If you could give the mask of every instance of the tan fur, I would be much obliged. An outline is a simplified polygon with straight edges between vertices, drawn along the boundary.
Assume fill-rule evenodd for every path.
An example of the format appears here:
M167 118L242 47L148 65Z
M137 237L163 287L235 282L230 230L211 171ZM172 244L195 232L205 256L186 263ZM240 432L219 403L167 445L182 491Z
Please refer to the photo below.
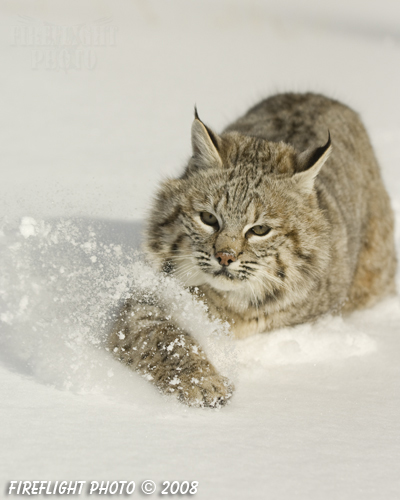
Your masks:
M314 94L281 94L261 102L219 135L208 128L196 115L192 128L193 154L181 178L166 181L158 192L147 227L146 244L148 256L158 270L173 275L186 286L197 286L212 315L229 321L235 336L241 338L260 332L313 320L322 314L348 312L374 304L379 299L395 291L394 279L396 262L393 234L393 216L390 204L368 136L357 114L339 102ZM134 296L121 313L119 322L111 337L111 345L119 358L144 374L153 373L156 385L164 392L170 391L172 378L180 372L178 396L189 404L216 406L224 404L231 395L232 386L209 364L197 343L194 352L189 346L196 341L167 320L165 306L140 304ZM163 338L171 342L183 334L186 347L169 353L176 356L163 355ZM138 308L142 312L133 320L128 315L129 306ZM159 319L146 324L149 306ZM217 222L212 226L204 222L204 213ZM255 226L268 233L260 236L254 233ZM118 333L122 327L125 332L122 343ZM200 381L194 387L192 379ZM332 141L327 142L329 130Z

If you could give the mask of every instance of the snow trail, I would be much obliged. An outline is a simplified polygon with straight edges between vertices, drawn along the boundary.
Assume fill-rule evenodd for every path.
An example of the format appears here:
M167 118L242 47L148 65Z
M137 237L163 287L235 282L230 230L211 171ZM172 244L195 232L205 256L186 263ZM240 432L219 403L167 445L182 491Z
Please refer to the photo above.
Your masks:
M234 341L229 338L228 324L208 319L204 305L198 301L174 279L157 275L146 263L137 247L114 243L112 234L98 221L64 219L52 221L36 220L31 217L23 217L17 225L3 224L0 240L1 248L0 315L2 359L10 368L31 376L40 382L77 393L100 393L125 398L127 391L120 392L118 385L134 387L130 370L115 362L107 349L107 335L120 305L131 293L139 295L150 294L167 303L175 320L198 339L212 361L221 372L232 379L262 377L264 371L274 366L302 363L324 363L353 356L361 356L372 352L376 348L374 340L340 318L327 316L314 323L257 335L246 340Z
M158 275L147 265L138 249L125 247L109 241L100 222L74 221L68 219L49 222L24 216L18 226L3 225L0 241L1 246L0 283L0 322L3 359L9 367L30 375L44 383L75 392L111 392L110 379L115 369L115 363L107 348L108 333L120 305L132 293L139 295L151 294L169 303L172 316L185 328L197 337L215 364L223 371L232 375L233 348L225 340L228 333L227 326L220 321L210 321L206 316L205 307L173 279ZM126 377L132 374L126 368Z

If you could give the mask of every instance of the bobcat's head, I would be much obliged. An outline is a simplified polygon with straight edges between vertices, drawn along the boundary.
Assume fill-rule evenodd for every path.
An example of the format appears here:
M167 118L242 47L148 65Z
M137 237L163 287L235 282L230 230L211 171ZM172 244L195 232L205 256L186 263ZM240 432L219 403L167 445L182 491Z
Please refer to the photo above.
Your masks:
M260 138L241 135L236 132L226 132L219 136L205 125L196 114L192 127L192 142L193 154L182 176L163 183L157 194L146 231L146 249L161 270L175 275L187 286L206 285L227 294L235 294L255 305L270 301L305 293L327 264L329 253L326 222L318 203L315 182L318 173L331 152L330 138L324 146L298 153L290 144L270 142Z

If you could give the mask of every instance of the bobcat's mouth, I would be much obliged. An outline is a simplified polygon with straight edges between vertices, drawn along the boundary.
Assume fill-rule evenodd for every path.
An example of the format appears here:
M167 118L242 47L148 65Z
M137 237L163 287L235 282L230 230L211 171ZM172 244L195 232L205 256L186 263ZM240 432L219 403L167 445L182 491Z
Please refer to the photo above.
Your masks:
M223 276L231 280L233 280L236 278L224 267L219 270L213 273L214 276Z

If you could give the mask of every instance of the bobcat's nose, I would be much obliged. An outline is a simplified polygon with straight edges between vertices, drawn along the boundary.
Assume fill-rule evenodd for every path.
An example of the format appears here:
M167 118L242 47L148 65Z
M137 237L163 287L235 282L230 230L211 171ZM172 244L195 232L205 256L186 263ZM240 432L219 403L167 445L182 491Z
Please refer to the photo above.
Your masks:
M234 253L229 252L225 251L221 251L217 253L216 252L215 256L219 263L223 266L227 266L231 263L235 262L237 259Z

